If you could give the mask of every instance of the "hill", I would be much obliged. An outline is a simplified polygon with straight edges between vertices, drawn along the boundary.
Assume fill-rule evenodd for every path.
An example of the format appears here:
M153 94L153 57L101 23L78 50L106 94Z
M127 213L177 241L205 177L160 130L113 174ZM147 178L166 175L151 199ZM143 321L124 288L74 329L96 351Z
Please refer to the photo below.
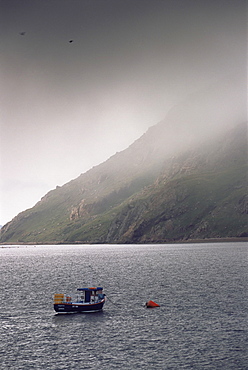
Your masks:
M1 243L155 243L212 238L243 237L248 236L247 223L247 127L246 123L226 125L219 119L213 119L213 114L205 115L202 123L200 114L194 115L188 104L172 111L165 120L152 127L128 148L61 187L49 192L32 208L21 213L1 229ZM207 104L208 113L211 105ZM211 123L207 122L211 116ZM196 106L195 102L190 106Z

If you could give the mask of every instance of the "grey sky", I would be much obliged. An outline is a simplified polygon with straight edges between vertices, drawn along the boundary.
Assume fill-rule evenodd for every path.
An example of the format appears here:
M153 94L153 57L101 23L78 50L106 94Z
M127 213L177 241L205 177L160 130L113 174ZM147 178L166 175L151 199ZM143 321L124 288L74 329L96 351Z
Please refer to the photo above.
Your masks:
M32 206L48 191L57 185L61 185L128 146L151 126L164 118L171 107L188 96L231 75L235 75L239 81L246 78L246 1L242 0L42 0L0 0L1 12L0 30L1 70L1 211L0 224L4 224L21 211Z

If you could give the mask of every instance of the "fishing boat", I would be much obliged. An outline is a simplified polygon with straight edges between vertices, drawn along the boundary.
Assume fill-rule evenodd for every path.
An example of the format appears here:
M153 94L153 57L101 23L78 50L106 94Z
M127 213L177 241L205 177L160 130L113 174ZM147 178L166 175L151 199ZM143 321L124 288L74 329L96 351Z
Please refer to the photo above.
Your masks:
M67 296L64 294L54 294L54 310L58 313L88 313L101 311L105 302L105 295L102 287L90 287L88 288L77 288L77 294L74 300L71 296Z

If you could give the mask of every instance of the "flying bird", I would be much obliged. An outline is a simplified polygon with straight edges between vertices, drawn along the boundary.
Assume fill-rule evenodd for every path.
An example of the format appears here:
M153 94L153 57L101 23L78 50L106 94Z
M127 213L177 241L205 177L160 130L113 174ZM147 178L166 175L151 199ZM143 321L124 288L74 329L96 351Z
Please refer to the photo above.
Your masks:
M20 32L19 34L22 36L23 36L27 33L25 32Z
M73 40L69 40L69 43L73 43L75 41Z

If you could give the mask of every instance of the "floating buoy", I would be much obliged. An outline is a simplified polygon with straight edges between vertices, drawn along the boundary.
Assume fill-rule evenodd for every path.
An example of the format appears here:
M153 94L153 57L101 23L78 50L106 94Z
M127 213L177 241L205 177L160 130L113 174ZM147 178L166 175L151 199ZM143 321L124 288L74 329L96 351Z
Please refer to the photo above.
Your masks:
M151 300L147 302L146 303L146 307L149 308L160 307L160 305Z

